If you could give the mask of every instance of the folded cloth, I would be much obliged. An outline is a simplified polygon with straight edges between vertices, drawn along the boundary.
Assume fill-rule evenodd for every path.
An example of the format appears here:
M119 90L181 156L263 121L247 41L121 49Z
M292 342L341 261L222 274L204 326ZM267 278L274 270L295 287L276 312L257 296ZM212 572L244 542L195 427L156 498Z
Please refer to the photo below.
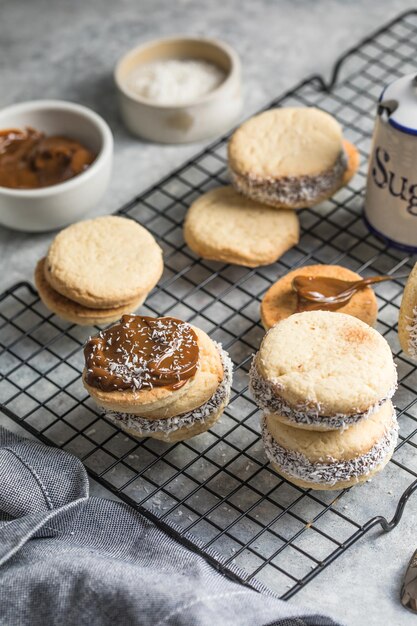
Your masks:
M276 624L282 626L333 626L336 622L326 617L301 612L295 607L266 594L255 591L226 578L200 556L178 543L146 518L125 504L105 499L88 497L88 478L80 461L68 453L15 435L0 427L0 624L17 626L82 625L95 626L171 626L251 626Z

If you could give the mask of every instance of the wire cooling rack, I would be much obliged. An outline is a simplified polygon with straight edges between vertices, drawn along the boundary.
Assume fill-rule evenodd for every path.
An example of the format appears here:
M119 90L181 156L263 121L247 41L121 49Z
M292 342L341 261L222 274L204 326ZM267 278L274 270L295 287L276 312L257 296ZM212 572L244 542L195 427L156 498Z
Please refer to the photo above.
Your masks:
M366 169L377 99L385 83L416 69L411 60L417 58L417 11L404 14L340 58L328 86L320 76L312 76L270 105L318 106L335 115L344 128L345 136L360 149L362 169L349 185L320 206L300 212L302 235L299 245L285 254L277 264L255 270L205 261L196 257L184 244L182 233L183 216L191 202L203 192L226 181L226 138L221 139L121 209L120 213L140 222L156 236L165 253L165 274L140 311L145 314L175 316L199 325L228 350L235 364L232 401L219 422L210 431L186 442L170 445L149 438L138 442L101 417L81 384L82 345L90 331L64 322L47 312L30 283L19 283L0 296L0 397L4 413L46 442L76 454L83 461L91 476L230 576L258 589L263 588L288 599L375 525L391 530L398 522L417 478L417 367L400 352L396 327L404 280L377 286L379 309L378 329L393 347L401 384L395 397L400 423L400 441L392 461L380 476L361 487L337 493L305 491L278 477L267 464L259 436L259 414L247 390L249 364L264 334L259 319L259 303L264 293L278 277L292 268L311 263L340 263L365 275L404 272L412 268L412 260L403 253L387 247L367 231L361 216Z

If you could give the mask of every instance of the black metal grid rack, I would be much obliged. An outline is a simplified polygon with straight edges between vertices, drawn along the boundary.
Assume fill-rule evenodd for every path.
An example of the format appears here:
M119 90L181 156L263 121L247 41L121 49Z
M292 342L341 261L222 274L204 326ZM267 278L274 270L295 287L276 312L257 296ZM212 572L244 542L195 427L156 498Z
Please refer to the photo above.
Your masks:
M259 303L264 292L280 276L292 268L309 263L340 263L363 274L405 272L413 266L409 256L387 247L368 232L361 218L366 166L377 98L385 82L416 69L412 62L417 56L417 11L404 14L349 52L337 63L329 86L318 76L311 77L269 105L316 105L334 114L344 127L345 136L359 148L362 162L360 172L347 187L318 207L301 211L302 236L299 245L288 252L274 265L253 270L203 261L192 254L182 240L182 221L188 205L201 193L226 181L226 138L221 139L121 209L120 213L140 222L156 236L165 253L165 273L158 287L150 295L141 311L151 315L174 315L199 325L228 350L235 364L232 401L221 420L211 431L181 444L169 445L149 438L138 442L101 417L81 385L82 349L89 330L63 322L45 310L31 284L19 283L0 296L0 396L4 413L46 442L72 452L81 458L92 477L210 561L225 573L259 589L261 585L287 599L376 524L390 530L398 522L417 475L417 368L400 350L395 329L404 280L383 284L376 288L379 302L378 328L393 348L401 383L395 399L401 428L400 444L383 475L357 489L335 493L304 491L279 478L268 466L259 437L259 414L247 390L247 374L252 354L258 347L263 334L259 319Z

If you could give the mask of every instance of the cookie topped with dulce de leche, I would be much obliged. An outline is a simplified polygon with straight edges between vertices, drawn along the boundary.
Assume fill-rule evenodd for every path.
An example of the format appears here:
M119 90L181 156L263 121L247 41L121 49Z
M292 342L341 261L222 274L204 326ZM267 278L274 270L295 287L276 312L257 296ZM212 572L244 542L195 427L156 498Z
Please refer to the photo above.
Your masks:
M203 331L187 323L172 317L157 318L125 314L118 323L90 338L84 346L85 366L83 377L84 385L94 400L103 410L107 418L135 437L149 436L168 441L178 441L189 438L207 430L218 420L229 400L232 376L232 364L227 353Z
M359 281L363 277L349 269L338 265L325 265L319 264L296 268L282 277L270 287L264 295L260 306L262 324L267 331L278 322L297 312L313 310L328 310L351 315L372 326L377 322L378 306L375 294L370 286L354 290L350 298L343 302L334 304L326 302L326 296L332 296L337 292L332 290L332 281L349 281ZM319 301L311 301L302 298L302 293L294 289L293 281L300 277L304 278L306 285L311 281L310 285L319 285L323 298Z

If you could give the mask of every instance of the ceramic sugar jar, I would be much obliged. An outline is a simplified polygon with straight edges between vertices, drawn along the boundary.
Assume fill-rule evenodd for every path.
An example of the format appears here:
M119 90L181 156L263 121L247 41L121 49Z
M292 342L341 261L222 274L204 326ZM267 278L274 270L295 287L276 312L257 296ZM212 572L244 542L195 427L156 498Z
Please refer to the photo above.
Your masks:
M383 239L390 245L417 253L417 76L413 74L402 77L390 84L382 93L379 101L369 164L365 204L365 220L370 230Z

